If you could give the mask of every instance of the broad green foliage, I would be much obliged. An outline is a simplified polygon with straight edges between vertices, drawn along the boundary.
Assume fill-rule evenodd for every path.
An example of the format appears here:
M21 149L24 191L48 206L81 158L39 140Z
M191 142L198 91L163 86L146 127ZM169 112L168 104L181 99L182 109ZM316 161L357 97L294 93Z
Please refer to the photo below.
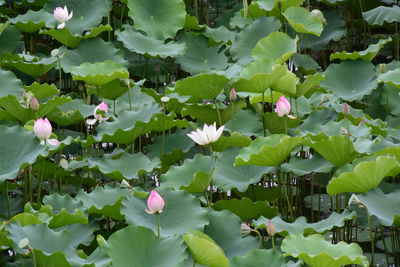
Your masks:
M0 266L75 267L238 266L400 266L399 211L400 135L400 71L399 8L396 0L359 1L355 0L90 0L0 0Z

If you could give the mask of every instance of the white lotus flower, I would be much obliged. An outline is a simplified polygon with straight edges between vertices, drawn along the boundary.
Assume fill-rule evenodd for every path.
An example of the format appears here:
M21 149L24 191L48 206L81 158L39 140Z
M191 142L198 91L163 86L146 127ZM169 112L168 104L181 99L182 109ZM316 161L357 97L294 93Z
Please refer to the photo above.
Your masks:
M56 20L60 23L62 23L57 26L57 29L62 29L65 27L65 23L70 20L73 16L73 11L69 14L66 6L63 7L65 8L57 7L55 8L53 13Z
M188 136L195 142L200 145L206 145L210 143L216 142L220 137L221 136L225 126L221 126L217 131L216 127L216 123L212 124L214 125L209 125L205 124L202 131L200 128L186 135Z

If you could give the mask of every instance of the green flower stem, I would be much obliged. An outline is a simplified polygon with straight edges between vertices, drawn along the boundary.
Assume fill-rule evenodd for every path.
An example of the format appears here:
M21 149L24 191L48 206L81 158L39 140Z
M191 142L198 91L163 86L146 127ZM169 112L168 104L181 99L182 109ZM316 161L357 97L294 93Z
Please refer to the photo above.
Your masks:
M29 182L29 200L32 204L33 200L33 183L32 170L32 166L30 165L28 166Z
M160 215L157 211L156 215L157 225L157 235L160 240Z
M310 193L311 209L311 222L314 222L314 212L313 197L314 192L313 179L313 175L312 175L310 180L310 184L311 188Z
M61 87L62 83L62 73L61 64L61 60L59 56L57 54L56 58L57 57L59 72L59 88L61 91L62 85Z
M11 209L9 196L8 192L7 179L4 182L5 189L5 193L7 205L8 213L8 218L11 218Z
M284 132L286 136L288 131L288 127L287 123L288 117L284 117L284 120L285 132Z
M219 122L219 126L222 126L222 120L221 115L219 109L217 105L217 99L215 99L215 106Z
M264 111L264 99L265 93L262 93L262 109L261 116L263 127L263 134L265 138L266 136L266 128L265 124ZM271 92L271 101L272 99L272 90Z
M35 202L40 203L41 199L41 194L42 184L44 171L45 165L45 159L43 159L43 164L41 173L39 178L38 189L37 201Z
M371 266L374 266L375 256L374 254L375 250L374 242L374 238L372 234L372 229L371 216L369 212L368 213L368 225L370 238L371 246L371 255L372 253L371 260Z
M287 202L290 218L290 219L294 219L293 214L291 203L289 199L288 193L287 191L286 182L284 178L280 168L279 169L279 178L281 182L280 182L283 189L285 198Z

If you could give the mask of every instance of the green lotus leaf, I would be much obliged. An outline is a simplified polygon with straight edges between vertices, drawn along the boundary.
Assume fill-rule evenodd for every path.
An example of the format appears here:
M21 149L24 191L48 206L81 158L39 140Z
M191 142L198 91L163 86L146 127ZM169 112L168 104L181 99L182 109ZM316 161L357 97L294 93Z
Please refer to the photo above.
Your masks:
M301 7L290 7L282 14L286 19L290 25L296 32L317 35L315 36L320 36L322 32L323 28L322 22L320 20L317 16L312 15L310 11L305 8Z
M167 173L161 175L160 179L162 188L166 187L170 187L178 190L183 189L191 193L200 193L205 191L209 185L212 179L211 171L212 165L211 167L212 162L210 157L199 154L196 154L194 158L185 160L182 165L178 166L173 166L169 169ZM182 138L188 138L187 136Z
M110 82L101 86L101 87L96 88L96 92L103 98L107 99L114 100L125 94L128 90L129 89L125 82L124 82L120 79L115 79ZM133 94L135 87L135 85L132 89L131 87L131 93Z
M160 40L164 40L168 38L173 38L178 30L182 29L185 23L185 18L186 14L184 1L180 0L142 0L138 1L134 0L128 0L129 15L135 22L134 27L139 30L143 30L149 36Z
M39 139L31 132L29 132L20 126L8 127L4 125L0 125L0 150L2 150L0 164L0 181L3 181L7 179L13 179L17 177L20 170L29 164L33 164L37 160L38 156L47 156L47 152L45 146L40 145Z
M108 105L115 107L115 113L118 114L122 112L127 110L138 111L146 106L158 104L155 100L151 95L146 92L141 90L140 86L136 85L132 86L131 84L130 92L126 92L115 100L115 106L113 101L107 101ZM110 87L114 84L106 84L110 85L109 90L115 90L114 87Z
M328 44L332 41L338 41L343 38L346 34L346 22L343 16L337 12L333 10L332 11L328 10L324 11L324 16L327 21L327 25L324 28L320 36L319 37L312 35L305 35L301 37L299 44L302 49L307 48L318 51L325 49Z
M388 194L384 194L380 188L358 195L357 196L361 202L367 209L369 214L376 216L379 220L381 224L385 226L400 225L400 191L398 190L392 192Z
M287 70L285 74L272 83L270 89L274 91L283 93L291 96L295 96L296 94L297 85L299 84L299 79L295 74L288 70Z
M285 266L284 259L281 254L277 253L275 250L269 249L271 250L259 249L255 249L250 251L244 256L235 256L230 262L230 267L246 267L250 266L267 267L280 267Z
M111 60L121 65L122 66L126 66L127 64L120 50L116 49L112 43L103 41L101 38L94 38L90 39L86 39L81 41L76 49L69 50L64 47L59 47L59 53L61 56L61 66L64 72L68 73L71 72L71 67L78 66L86 62L91 63L102 62L107 60Z
M125 79L129 78L129 74L128 70L123 67L119 64L111 60L107 60L102 62L91 63L85 62L78 66L73 66L70 71L73 77L73 80L81 80L93 85L97 85L98 86L103 85L117 78L125 78Z
M129 190L121 188L110 188L96 187L91 193L87 193L82 190L79 191L75 199L82 201L84 206L87 208L90 214L100 214L116 220L122 220L124 215L121 215L120 210L122 203L123 199L131 194Z
M210 223L205 227L204 232L206 234L211 238L222 248L226 255L229 259L235 256L245 255L249 250L257 248L260 245L256 237L249 236L242 238L241 229L241 221L239 217L226 210L222 211L215 211L209 208L208 213Z
M324 79L325 81L325 76L319 73L315 73L314 75L310 75L306 77L306 78L302 83L297 85L295 97L298 98L303 95L307 94L308 91L320 85L320 84Z
M188 234L183 235L183 238L186 244L189 248L191 254L195 262L208 266L213 267L229 267L229 261L226 257L222 248L217 245L210 237L203 233L198 231L190 230Z
M258 41L254 49L252 50L251 55L254 59L259 60L270 60L278 64L284 63L293 55L297 52L297 38L293 39L288 35L284 33L280 32L274 32L263 38Z
M279 0L280 4L281 4L281 8L282 12L284 12L289 8L294 7L298 7L303 4L304 0Z
M215 100L216 98L221 92L224 86L227 84L228 80L224 75L213 73L209 74L200 74L192 77L188 77L182 80L176 81L174 92L175 92L183 96L190 96L190 100L194 102L200 101L204 99L211 100Z
M400 89L400 79L399 77L400 73L400 69L395 69L379 75L377 79L378 82L380 83L384 83L397 88L398 89Z
M385 23L383 22L391 23L396 22L400 22L400 7L395 5L394 5L390 7L386 6L379 6L371 10L365 12L361 12L364 19L368 24L381 26Z
M19 60L10 60L6 61L6 64L24 73L34 77L36 78L42 76L51 70L56 64L56 58L54 57L44 58L40 58L29 55L27 55L19 54Z
M54 84L49 84L43 83L45 84L40 84L37 82L35 82L28 86L24 85L23 87L27 93L28 92L31 91L35 96L38 100L40 100L44 98L49 98L55 95L59 94L59 90L57 88Z
M299 234L293 234L286 237L282 242L281 248L285 255L286 256L290 256L301 259L302 261L310 266L317 267L324 267L328 266L337 267L350 264L358 264L365 267L369 266L368 260L363 254L361 247L355 243L348 244L344 242L340 242L336 244L332 244L330 241L326 241L320 234L316 234L305 237Z
M249 25L247 26L238 33L230 49L233 59L240 63L247 63L252 60L251 55L252 50L260 39L267 36L271 33L279 30L281 23L276 19L272 17L260 17L255 20ZM260 1L256 2L260 5Z
M69 0L52 0L45 3L44 9L51 14L53 14L53 10L57 7L62 7L67 6L69 12L73 12L73 16L66 24L65 28L62 30L56 29L52 29L53 31L57 32L62 32L66 29L75 36L79 36L84 34L87 35L87 31L93 31L93 27L98 26L102 22L103 18L108 16L108 12L112 9L111 0L95 0L91 1ZM56 27L57 23L54 23L53 27Z
M293 64L304 74L313 74L320 68L318 64L310 55L300 54L295 54L292 59L293 60Z
M226 150L218 157L213 174L213 182L220 190L226 191L236 187L240 191L246 191L247 187L251 184L259 182L263 174L269 173L272 169L270 167L260 166L234 166L235 158L238 154L239 148L233 148L233 147Z
M18 79L16 77L14 73L10 71L6 70L0 69L0 80L2 81L0 84L0 99L9 95L13 95L19 98L21 98L24 91L22 87L22 82Z
M15 243L14 248L20 253L24 251L20 248L18 248L18 244L22 239L27 238L29 241L28 245L33 250L36 263L41 266L52 266L71 267L73 262L82 264L83 260L79 258L76 251L79 245L82 244L88 246L93 239L93 233L97 227L93 224L84 225L80 224L76 224L54 230L50 228L45 224L33 224L22 227L16 221L6 227L9 233L9 238Z
M295 147L299 145L302 139L299 137L290 137L285 135L276 134L266 137L260 137L252 141L249 147L243 148L240 151L238 156L236 157L235 166L248 165L271 166L279 166L289 155Z
M84 118L93 115L95 107L85 104L82 99L74 99L71 101L59 106L54 110L48 114L49 119L54 122L61 126L67 126L71 125L76 124L84 120Z
M32 33L37 31L42 28L48 27L52 27L56 21L53 14L48 13L43 9L41 9L37 11L29 10L24 14L22 15L18 15L17 17L8 19L10 22L20 29L25 32Z
M221 26L217 28L211 28L207 26L206 25L204 33L203 34L207 37L213 40L214 42L219 43L233 43L231 42L235 39L236 33L229 30L224 26Z
M193 118L196 118L207 124L212 124L219 121L221 118L221 124L225 124L227 122L238 112L242 109L244 102L243 100L239 101L232 102L227 106L223 109L221 109L221 106L218 106L219 114L215 105L207 103L201 103L189 104L185 105L181 112L181 116L189 115Z
M9 23L7 22L5 23L0 23L0 36L2 34L5 29L9 26Z
M136 31L133 27L128 25L124 25L124 31L116 31L116 35L118 40L122 42L126 48L132 52L143 55L148 56L165 58L170 57L174 57L185 54L186 47L185 44L181 44L173 42L164 43L163 41L144 35Z
M271 219L272 222L276 229L276 233L278 233L283 236L291 235L297 233L304 235L308 235L316 233L323 233L335 227L341 227L345 225L345 221L351 220L357 217L355 211L351 212L347 209L340 214L334 212L327 218L322 220L315 223L307 223L307 218L302 216L297 218L295 222L289 223L284 221L278 216ZM258 227L266 228L270 220L263 218L261 218L254 223Z
M171 237L160 239L157 238L151 230L140 226L128 226L116 232L114 232L104 244L100 243L100 246L112 260L112 266L119 267L131 266L142 267L184 267L183 262L187 256L185 252L185 248L183 241L180 237ZM102 237L98 235L98 240Z
M165 189L157 191L165 200L165 205L163 210L160 214L160 235L164 237L182 234L186 233L189 229L196 230L202 230L205 224L208 224L207 214L206 210L201 207L199 202L196 197L184 191L173 191L170 189ZM146 199L141 199L137 197L127 197L123 202L123 206L121 211L125 216L127 223L133 225L144 226L151 229L157 234L157 220L155 214L149 214L144 210L147 208Z
M38 111L33 110L22 106L21 105L16 97L12 95L0 99L0 106L5 110L13 117L23 122L26 122L30 120L35 119L38 117L44 117L51 112L58 106L66 103L71 101L71 99L64 95L60 97L56 96L52 98L47 100L45 103L41 103Z
M284 80L278 81L281 78L285 76L288 72L287 67L283 65L275 64L269 60L259 60L251 63L244 67L241 72L238 80L232 85L236 90L238 92L244 91L246 92L263 93L269 88L276 82L275 87L286 92L292 93L292 88L287 89L280 86L279 85L283 84Z
M99 26L90 28L88 32L87 30L84 35L76 34L71 32L69 27L66 26L64 29L58 29L42 30L38 33L42 34L46 34L52 37L64 45L70 48L76 48L79 44L81 40L88 39L96 37L102 33L106 31L111 31L112 27L109 25L101 25ZM105 6L103 5L101 4L101 6Z
M44 196L43 203L52 207L50 216L52 216L49 222L49 228L57 228L76 223L83 224L88 224L88 216L85 208L82 201L77 200L68 195L53 194Z
M267 202L261 201L254 202L244 196L242 199L219 200L212 206L215 210L219 211L224 210L228 210L240 217L242 221L253 219L258 219L261 215L268 218L272 218L278 214L278 208L276 207L270 206Z
M342 173L338 176L331 179L327 187L327 191L330 196L345 192L366 192L377 187L380 183L386 176L390 176L395 175L400 172L400 166L399 162L395 159L391 157L387 156L379 156L373 161L363 161L357 164L351 172L346 172Z
M22 227L33 224L42 224L43 222L40 218L30 213L24 212L25 213L20 213L16 215L10 219L10 222L14 222L15 221L19 223Z
M208 47L208 42L207 38L201 35L196 35L192 33L187 33L181 38L181 42L185 42L187 49L183 55L177 57L177 62L181 65L182 69L192 74L192 75L215 70L220 71L225 70L228 64L228 60L223 51L219 52L221 47L219 46Z
M22 42L23 36L18 28L12 25L8 25L3 31L0 35L0 44L1 42L0 51L0 55L7 52L11 53L16 52L17 48Z
M184 28L185 32L192 30L199 31L197 30L202 30L204 27L204 25L201 25L200 27L198 19L194 16L192 16L188 14L187 13L185 17L185 21Z
M254 112L250 110L240 110L239 112L235 114L231 120L227 122L225 126L225 130L232 132L239 132L244 135L249 136L256 135L262 131L262 123L259 116Z
M323 158L318 156L319 155L312 155L314 156L310 159L303 159L295 157L291 158L289 162L290 163L286 163L282 164L282 171L285 172L292 172L294 175L299 176L303 176L307 174L314 173L327 173L331 171L333 167L333 165L329 162Z
M279 4L280 0L260 0L255 3L260 7L258 8L260 8L266 11L271 11L276 8L277 8L278 4Z
M90 169L94 169L98 170L102 173L115 180L119 181L123 179L138 179L140 175L150 172L154 169L159 167L159 160L157 159L151 160L142 153L138 153L132 154L124 152L119 149L110 154L106 154L99 158L89 158L82 161L73 161L69 163L69 169L78 169L85 165Z
M340 52L334 52L336 53L330 55L330 59L331 61L335 59L346 60L350 59L351 60L362 59L368 61L372 61L380 51L386 43L393 41L392 40L391 36L387 39L381 39L377 42L379 43L369 45L368 48L362 51L356 51L351 53L349 52L344 51Z
M241 134L237 132L232 132L230 136L221 136L218 140L217 142L212 143L213 152L214 151L216 151L221 152L226 150L227 148L232 147L245 147L249 145L251 141L251 138L247 136Z
M339 97L347 101L361 100L365 95L369 95L377 86L375 74L375 68L373 64L367 61L359 60L354 61L345 61L338 64L330 64L325 72L326 80L322 82L321 86L332 91L334 93Z
M339 136L332 136L328 137L322 133L316 136L309 135L307 139L303 139L303 144L308 146L312 148L317 151L320 155L333 164L337 167L341 167L345 164L350 162L356 158L358 154L355 150L352 142L346 137L341 135Z

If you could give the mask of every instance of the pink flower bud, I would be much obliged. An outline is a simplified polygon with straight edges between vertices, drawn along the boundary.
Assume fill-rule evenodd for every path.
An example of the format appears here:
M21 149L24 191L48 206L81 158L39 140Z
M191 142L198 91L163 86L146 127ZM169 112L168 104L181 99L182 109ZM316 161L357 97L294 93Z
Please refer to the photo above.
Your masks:
M108 120L108 117L106 116L104 117L102 116L108 113L108 105L106 103L102 102L95 108L94 113L94 115L95 119L99 121L99 122Z
M44 140L49 139L52 133L52 127L48 119L46 117L45 119L39 118L34 123L34 132L37 137L41 140Z
M274 236L276 232L275 226L274 225L271 220L270 220L267 226L267 231L269 236Z
M32 96L30 103L30 105L29 105L31 109L36 111L39 110L40 105L39 102L35 96Z
M157 191L153 190L152 190L147 200L147 209L145 209L146 212L150 214L159 213L161 213L165 204L164 199L159 195Z
M73 12L72 10L70 14L68 14L68 10L66 6L63 7L65 8L57 7L55 8L53 13L56 20L61 23L56 27L59 29L63 29L65 26L65 22L69 21L72 17L73 16Z
M230 101L234 101L238 98L237 97L235 88L232 88L230 91L229 95L229 99Z
M277 112L279 117L281 117L289 114L290 112L290 104L284 96L281 96L278 101L276 105L276 112Z
M349 105L346 103L344 103L343 108L343 112L345 116L349 115L350 114L349 109Z

